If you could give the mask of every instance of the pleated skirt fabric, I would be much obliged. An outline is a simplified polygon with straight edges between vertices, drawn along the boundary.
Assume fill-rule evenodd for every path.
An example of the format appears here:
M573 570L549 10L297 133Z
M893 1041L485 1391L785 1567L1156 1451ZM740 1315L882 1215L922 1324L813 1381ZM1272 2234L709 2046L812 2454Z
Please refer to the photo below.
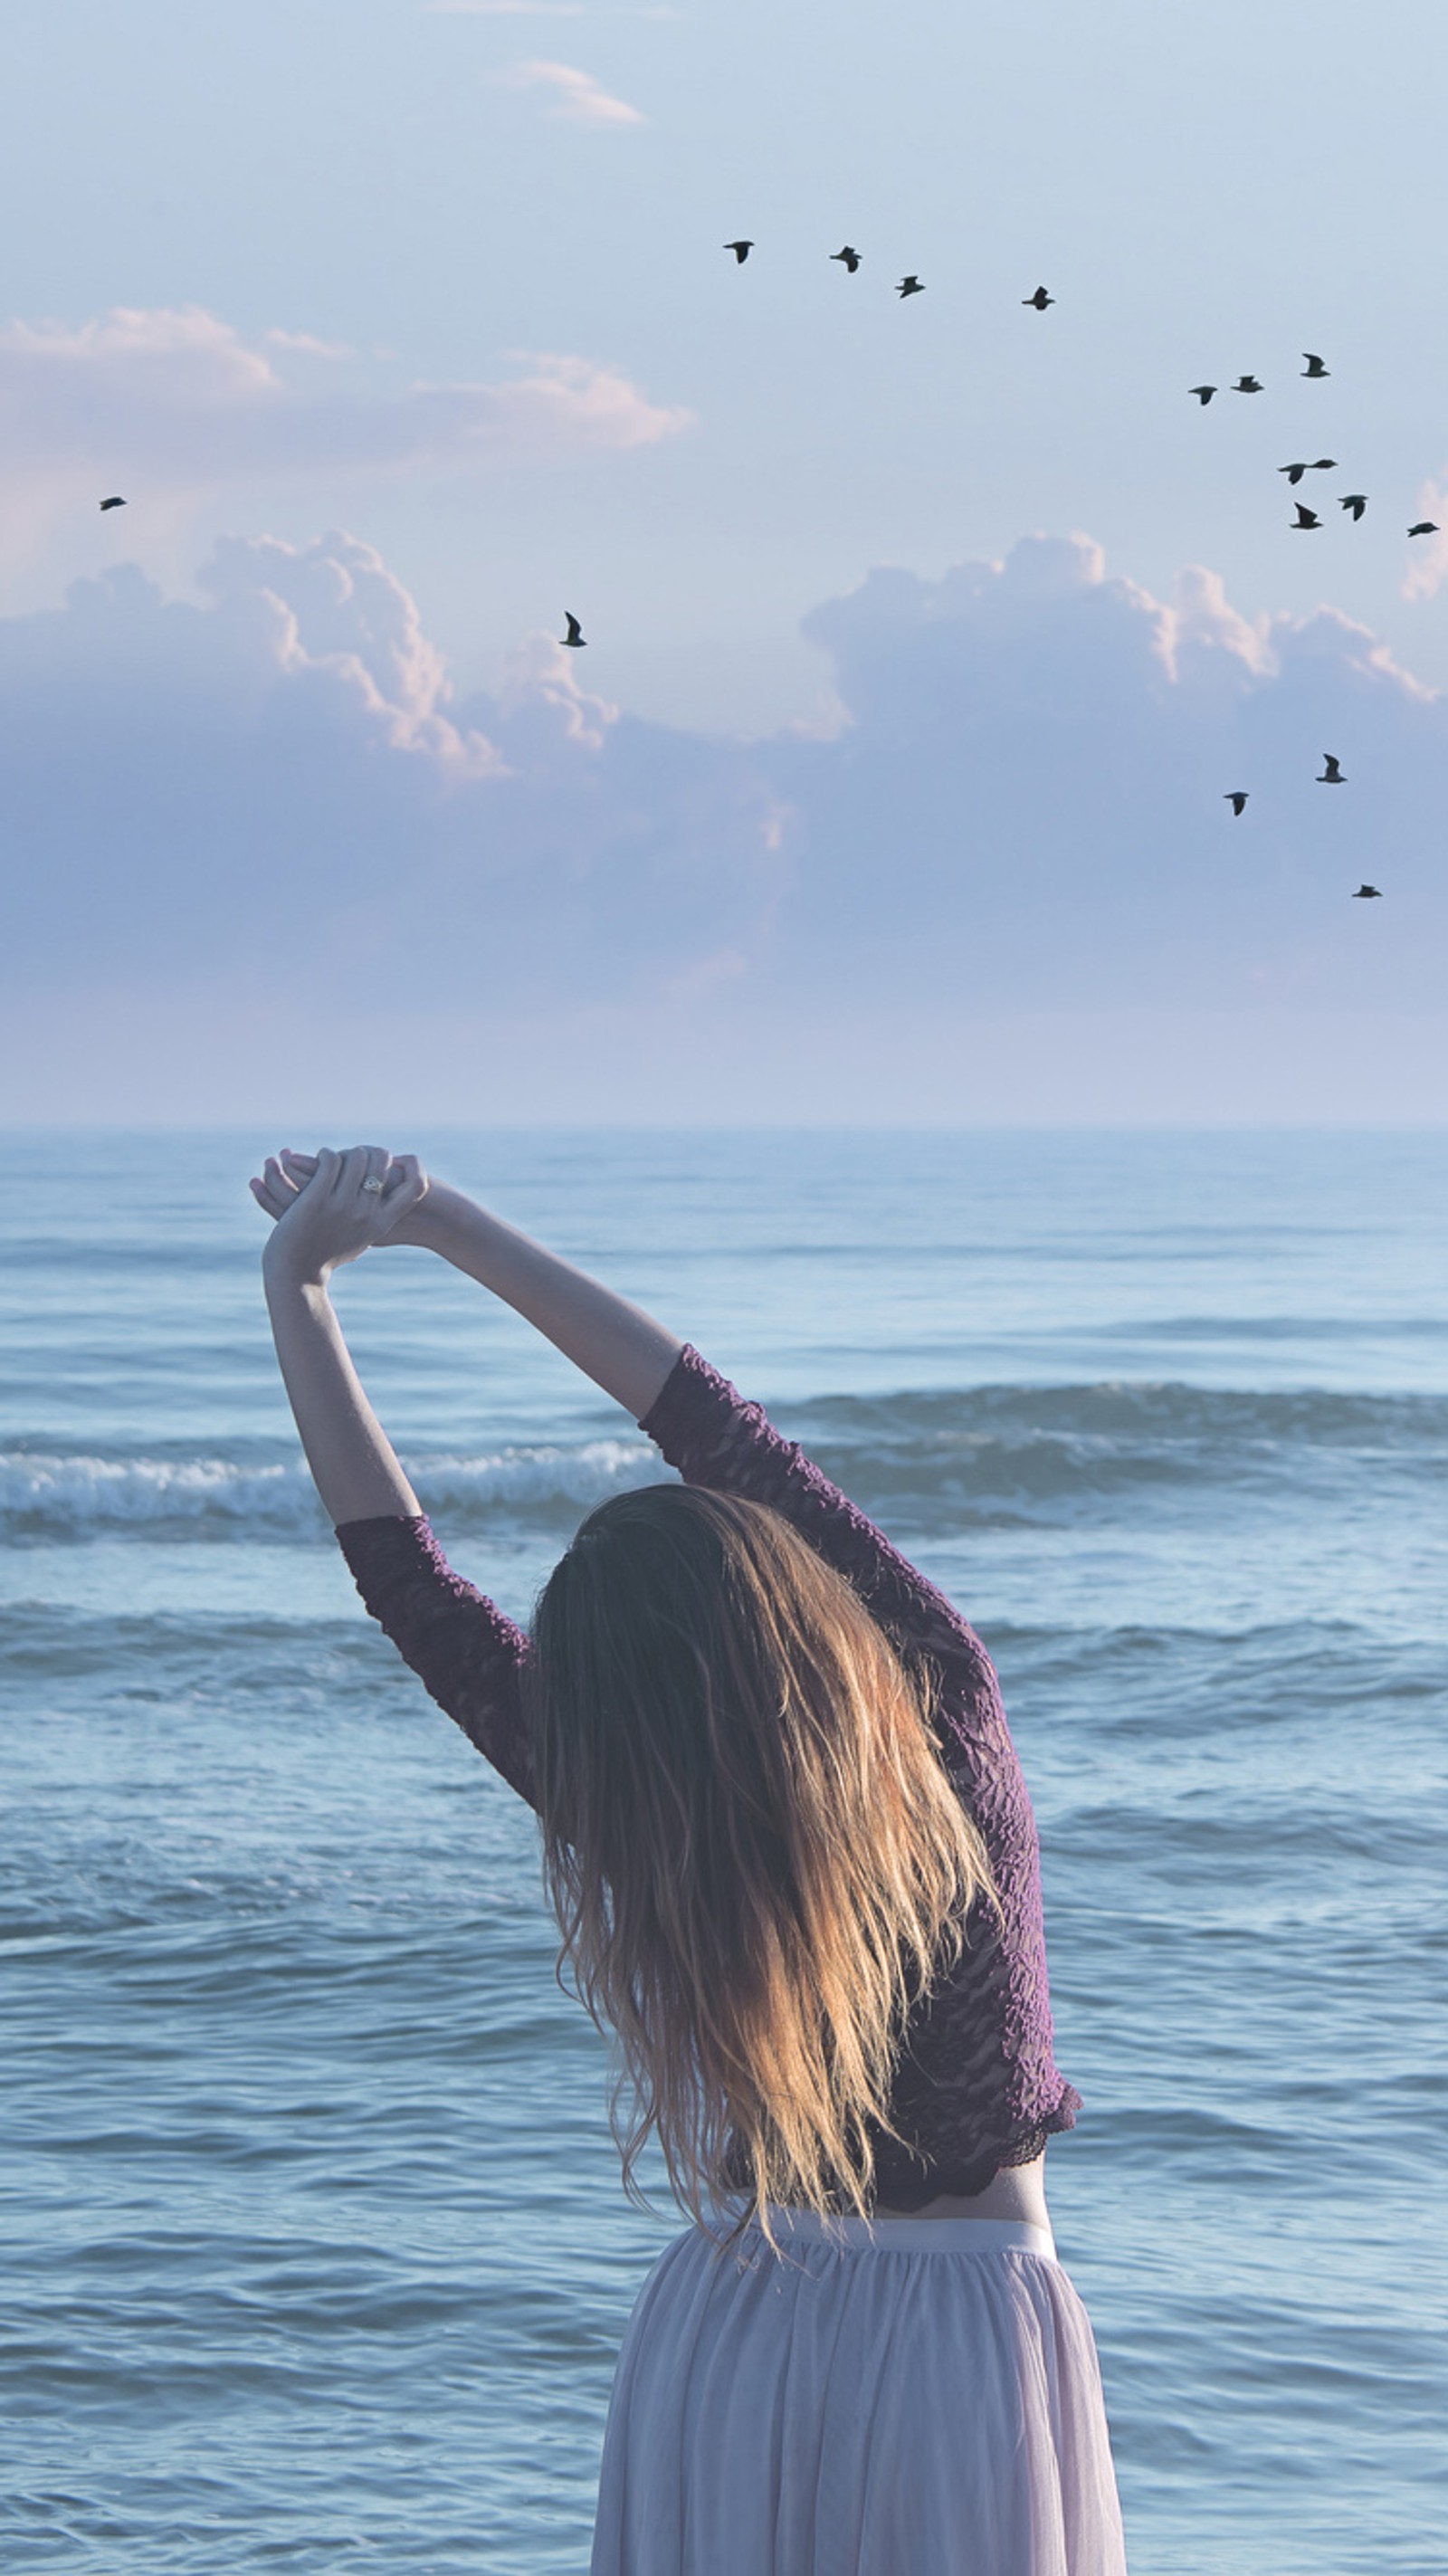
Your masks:
M1126 2576L1122 2526L1096 2347L1087 2312L1057 2258L1049 2229L1008 2220L822 2220L808 2212L774 2212L782 2260L753 2227L729 2250L697 2227L675 2240L653 2269L636 2304L620 2355L605 2438L591 2576Z

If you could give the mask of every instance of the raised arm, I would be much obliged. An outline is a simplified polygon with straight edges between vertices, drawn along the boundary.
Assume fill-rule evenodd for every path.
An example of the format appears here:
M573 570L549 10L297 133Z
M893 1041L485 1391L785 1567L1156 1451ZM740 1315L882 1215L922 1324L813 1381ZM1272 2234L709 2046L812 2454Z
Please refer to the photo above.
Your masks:
M343 1155L324 1150L304 1188L277 1207L270 1202L267 1182L253 1185L255 1196L277 1220L262 1257L264 1282L278 1360L311 1472L328 1515L335 1525L387 1515L416 1517L420 1506L357 1376L327 1289L332 1271L386 1236L422 1197L426 1184L416 1166L396 1165L386 1181L390 1158L378 1148L356 1148Z
M391 1233L418 1204L428 1184L415 1161L372 1148L307 1157L307 1174L289 1177L274 1157L251 1185L253 1196L275 1223L262 1262L278 1359L313 1476L363 1600L436 1701L519 1794L534 1803L533 1765L522 1714L520 1678L530 1650L525 1633L448 1565L359 1382L326 1289L332 1270Z
M451 1188L433 1185L409 1220L406 1240L425 1243L516 1310L637 1421L656 1401L678 1358L683 1343L640 1309Z
M639 1309L449 1186L430 1181L378 1238L434 1250L518 1312L638 1421L658 1399L683 1347L681 1341ZM314 1157L287 1153L281 1159L283 1172L307 1186L318 1166Z

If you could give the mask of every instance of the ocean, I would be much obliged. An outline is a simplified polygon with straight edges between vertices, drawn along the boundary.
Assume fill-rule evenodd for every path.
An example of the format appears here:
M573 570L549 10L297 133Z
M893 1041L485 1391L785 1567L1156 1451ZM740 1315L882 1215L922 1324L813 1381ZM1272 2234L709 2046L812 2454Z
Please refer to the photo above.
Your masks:
M993 1654L1039 1822L1058 2060L1086 2105L1046 2162L1057 2246L1095 2324L1134 2576L1441 2576L1445 2561L1445 1748L1448 1707L1448 1136L685 1133L400 1136L391 1140L661 1316L769 1408L975 1621ZM84 2576L583 2575L611 2369L632 2298L678 2215L626 2204L607 2127L605 2049L555 1978L532 1819L427 1698L362 1612L304 1472L272 1357L257 1267L265 1223L245 1187L271 1135L8 1135L0 1346L4 1872L0 1990L5 2300L0 2318L0 2565ZM423 1253L382 1249L339 1277L336 1298L369 1389L456 1564L522 1618L580 1515L602 1494L663 1472L637 1430L507 1311Z

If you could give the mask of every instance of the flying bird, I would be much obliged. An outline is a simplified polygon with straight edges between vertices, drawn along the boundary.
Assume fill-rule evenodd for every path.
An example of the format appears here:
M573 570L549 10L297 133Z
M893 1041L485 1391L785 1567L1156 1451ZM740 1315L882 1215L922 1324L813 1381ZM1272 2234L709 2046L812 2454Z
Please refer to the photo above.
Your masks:
M1202 407L1206 407L1218 389L1216 386L1202 384L1189 389L1189 393L1197 398Z
M99 507L102 512L108 511L117 507L126 506L123 496L109 496L100 502Z
M898 283L897 292L903 298L925 290L922 283L914 273L909 273Z
M1312 470L1334 470L1338 460L1321 458L1313 461Z
M1226 791L1223 801L1229 801L1233 808L1234 816L1240 818L1248 798L1248 791Z
M1355 522L1360 521L1366 507L1368 496L1357 494L1340 496L1340 507L1351 510Z
M723 245L725 249L734 252L737 264L743 265L754 245L753 240L739 239Z
M1369 884L1365 883L1355 890L1353 899L1381 899L1381 890Z
M1420 521L1409 528L1407 532L1410 537L1415 537L1439 532L1437 523L1426 521Z
M853 275L860 264L860 254L852 246L846 245L838 253L830 255L831 259L845 264L849 273Z
M1296 506L1296 518L1292 526L1292 532L1299 532L1320 528L1321 520L1317 513L1300 502Z
M1291 484L1295 486L1300 480L1308 468L1305 461L1298 461L1279 468L1279 472L1287 475Z
M1326 378L1330 373L1319 356L1304 351L1302 353L1308 362L1301 374L1308 379L1318 380Z
M570 647L585 647L587 640L582 636L579 620L570 612L565 612L567 631L564 638L558 639L561 644Z
M1243 393L1257 393L1264 389L1261 384L1253 375L1245 374L1239 378L1231 389Z
M1319 774L1316 783L1328 783L1332 784L1347 783L1341 771L1338 757L1325 752L1323 756L1325 763L1324 773Z
M1042 312L1056 301L1043 286L1039 286L1031 296L1022 300L1023 304Z

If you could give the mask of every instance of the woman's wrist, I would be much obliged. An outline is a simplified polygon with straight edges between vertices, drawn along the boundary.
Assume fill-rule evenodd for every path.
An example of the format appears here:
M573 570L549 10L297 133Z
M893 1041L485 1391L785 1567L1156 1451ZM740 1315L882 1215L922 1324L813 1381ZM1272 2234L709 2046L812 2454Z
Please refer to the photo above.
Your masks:
M302 1296L328 1302L327 1286L331 1265L300 1259L284 1238L274 1233L263 1248L262 1267L264 1286L268 1298Z
M423 1198L394 1231L392 1240L412 1247L430 1250L445 1258L453 1258L459 1217L486 1222L485 1212L461 1192L444 1183L429 1180L428 1189Z

